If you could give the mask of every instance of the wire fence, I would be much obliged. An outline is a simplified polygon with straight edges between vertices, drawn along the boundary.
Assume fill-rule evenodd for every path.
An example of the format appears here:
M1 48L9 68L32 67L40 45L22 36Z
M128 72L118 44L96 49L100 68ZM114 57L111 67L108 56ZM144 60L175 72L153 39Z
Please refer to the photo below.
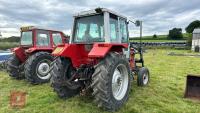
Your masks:
M148 47L187 47L187 43L185 42L142 42L141 45L145 47L147 46ZM139 46L140 44L140 42L131 42L131 45L134 45Z

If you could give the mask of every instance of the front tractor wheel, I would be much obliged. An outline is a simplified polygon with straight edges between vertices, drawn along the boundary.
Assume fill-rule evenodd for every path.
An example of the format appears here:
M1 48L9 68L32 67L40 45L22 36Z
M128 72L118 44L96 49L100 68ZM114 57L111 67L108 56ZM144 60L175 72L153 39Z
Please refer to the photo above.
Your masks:
M53 58L50 53L46 52L38 52L29 57L25 64L25 76L28 81L33 84L37 84L44 83L49 81L51 77L51 75L52 74L48 73L50 68L50 65L53 60Z
M6 65L7 71L8 72L10 77L17 79L23 79L24 77L24 66L23 65L17 57L18 56L14 55L12 57L11 56L7 62L7 67Z
M126 58L122 55L114 53L110 53L95 67L95 71L92 77L92 81L93 81L92 85L91 85L93 89L93 94L96 102L98 106L110 111L115 111L117 110L127 101L129 92L130 90L130 69L129 64Z
M138 73L137 82L138 86L146 86L149 82L150 76L148 68L144 67L140 68Z
M52 86L54 90L60 98L67 99L76 95L80 92L80 86L79 82L75 79L73 77L74 72L75 74L75 69L74 69L70 60L69 59L61 58L56 58L53 64L53 68L50 73L51 73L52 76L51 81L51 86Z

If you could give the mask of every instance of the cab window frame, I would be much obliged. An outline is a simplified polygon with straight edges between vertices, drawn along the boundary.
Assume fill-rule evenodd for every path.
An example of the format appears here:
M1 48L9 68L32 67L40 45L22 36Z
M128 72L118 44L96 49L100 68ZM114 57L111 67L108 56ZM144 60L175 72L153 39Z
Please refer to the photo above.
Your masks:
M51 40L50 31L44 30L36 30L36 34L35 39L36 37L35 41L35 45L38 47L50 47L51 45ZM44 44L46 44L45 40L43 44L45 45L40 44L42 45L40 45L38 42L39 36L38 38L39 34L46 34L47 35L47 39L48 41L47 45ZM41 36L40 39L42 39Z

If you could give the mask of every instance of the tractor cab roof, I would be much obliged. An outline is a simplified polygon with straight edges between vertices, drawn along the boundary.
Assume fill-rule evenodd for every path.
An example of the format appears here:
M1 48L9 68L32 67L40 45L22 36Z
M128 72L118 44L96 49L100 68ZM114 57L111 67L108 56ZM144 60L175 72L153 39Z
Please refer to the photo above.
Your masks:
M62 31L54 30L50 29L41 27L31 26L24 26L19 29L23 32L27 31L36 30L36 29L39 30L52 31L56 32L60 32Z
M114 11L104 8L97 8L95 9L90 10L86 11L83 11L78 13L74 15L75 19L77 17L81 17L86 16L95 15L100 13L107 12L111 14L115 15L122 18L126 19L128 18Z

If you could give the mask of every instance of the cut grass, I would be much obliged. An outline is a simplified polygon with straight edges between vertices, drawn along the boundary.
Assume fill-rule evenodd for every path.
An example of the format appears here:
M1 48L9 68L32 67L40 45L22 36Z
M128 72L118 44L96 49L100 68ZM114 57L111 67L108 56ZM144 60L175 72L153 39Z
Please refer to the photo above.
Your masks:
M200 74L199 66L200 60L198 57L187 57L169 56L166 54L170 52L187 53L191 53L190 51L182 50L166 50L158 49L156 50L147 50L147 53L144 54L145 58L145 64L150 70L151 75L151 79L150 84L146 87L139 87L136 85L136 81L134 81L132 86L132 90L130 94L128 102L117 112L120 113L200 113L200 102L187 99L183 98L185 88L186 76L189 73L196 74ZM49 84L37 85L29 85L26 81L22 80L18 81L10 78L6 72L0 72L0 109L1 113L28 112L35 113L33 112L50 113L63 113L61 112L70 113L101 113L105 112L94 105L91 98L80 96L76 96L67 100L59 99L57 95L53 91ZM11 90L26 91L27 93L27 97L26 106L21 109L14 109L9 106L9 96Z

